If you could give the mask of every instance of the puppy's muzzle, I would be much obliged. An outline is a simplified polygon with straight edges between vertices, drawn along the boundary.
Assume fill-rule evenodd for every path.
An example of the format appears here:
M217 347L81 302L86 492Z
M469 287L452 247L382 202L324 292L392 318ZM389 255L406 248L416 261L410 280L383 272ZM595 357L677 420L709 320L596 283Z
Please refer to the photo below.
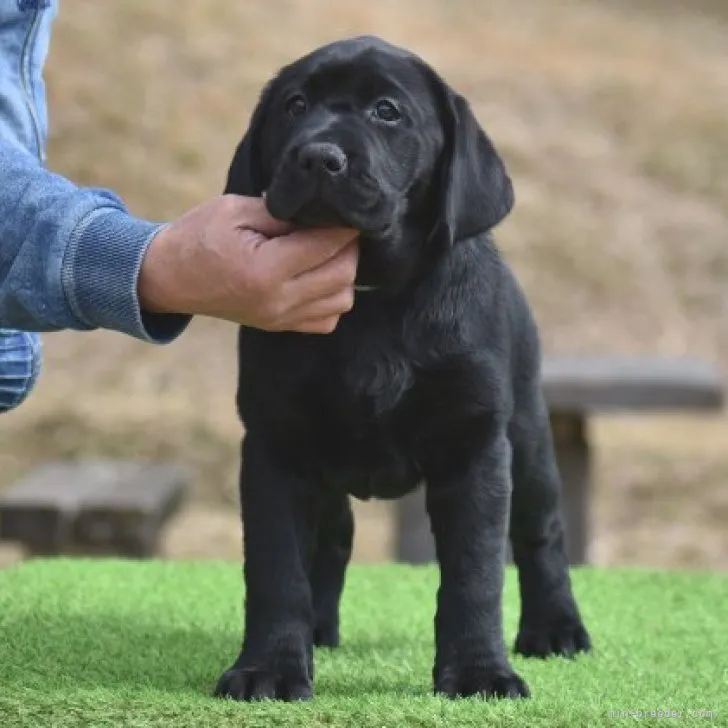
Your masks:
M301 170L308 175L324 178L335 178L344 174L348 166L347 155L338 145L326 142L312 142L304 145L298 150L297 161Z

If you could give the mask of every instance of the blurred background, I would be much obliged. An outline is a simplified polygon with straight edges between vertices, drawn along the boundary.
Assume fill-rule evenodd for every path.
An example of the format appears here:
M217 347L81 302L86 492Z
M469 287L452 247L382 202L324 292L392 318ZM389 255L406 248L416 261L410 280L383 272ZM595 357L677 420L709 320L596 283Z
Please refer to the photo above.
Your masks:
M468 98L510 167L517 194L517 208L498 230L499 245L521 279L535 311L547 354L637 354L700 357L728 372L728 9L722 0L371 0L363 3L338 0L163 0L102 3L97 0L62 0L47 68L51 129L48 165L79 183L109 187L121 195L136 215L168 220L222 189L229 161L263 84L283 64L321 44L350 34L373 33L418 52ZM62 333L45 336L46 370L28 404L1 420L0 490L48 459L104 456L173 459L195 468L194 492L163 535L164 556L239 559L241 541L236 488L240 428L235 415L235 326L198 319L178 342L159 349L110 333ZM594 420L596 500L592 511L594 563L728 568L728 419L721 415L613 417ZM389 505L358 504L355 557L362 562L388 559L392 549L392 520Z

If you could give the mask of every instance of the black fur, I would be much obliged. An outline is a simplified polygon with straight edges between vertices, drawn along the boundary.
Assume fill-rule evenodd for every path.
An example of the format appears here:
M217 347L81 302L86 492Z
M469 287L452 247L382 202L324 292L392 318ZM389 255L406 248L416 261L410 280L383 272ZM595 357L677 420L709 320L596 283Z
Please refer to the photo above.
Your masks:
M590 648L571 590L559 506L560 484L541 387L538 334L524 295L488 233L513 208L513 190L503 163L465 101L417 56L368 36L331 44L288 66L266 88L230 167L226 192L265 197L272 215L306 226L343 224L361 230L359 281L376 289L358 294L355 305L330 336L240 330L238 408L247 433L243 443L240 491L244 523L246 601L244 642L238 661L221 677L216 693L238 699L306 699L313 694L313 646L339 644L338 606L352 545L353 523L348 497L396 498L424 483L441 576L435 621L436 655L433 676L435 691L450 696L527 696L529 688L510 666L503 640L501 606L506 542L510 535L520 579L522 614L515 650L527 655L573 654Z

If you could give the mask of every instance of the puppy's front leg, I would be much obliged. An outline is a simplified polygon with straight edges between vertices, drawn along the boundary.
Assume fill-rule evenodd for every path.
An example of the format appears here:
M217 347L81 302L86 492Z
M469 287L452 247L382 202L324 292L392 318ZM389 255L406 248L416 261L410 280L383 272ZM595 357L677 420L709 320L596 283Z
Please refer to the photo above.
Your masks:
M505 431L498 429L479 447L468 448L468 453L448 457L446 467L440 466L437 473L428 476L427 507L435 540L441 576L435 621L436 655L433 673L435 692L450 697L480 696L485 697L525 697L530 694L527 685L513 670L508 660L504 644L502 620L502 597L504 577L505 551L510 495L510 448Z
M219 680L215 695L242 700L276 699L289 700L310 699L313 693L313 608L308 576L308 567L316 527L317 489L282 467L259 439L249 433L244 441L240 485L244 529L245 557L244 573L246 590L245 629L242 650L236 662Z

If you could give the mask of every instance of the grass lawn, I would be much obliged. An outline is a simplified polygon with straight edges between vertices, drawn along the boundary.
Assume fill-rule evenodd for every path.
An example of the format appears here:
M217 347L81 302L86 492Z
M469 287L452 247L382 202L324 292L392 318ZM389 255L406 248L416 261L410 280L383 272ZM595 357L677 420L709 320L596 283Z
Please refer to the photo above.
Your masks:
M681 724L728 725L728 671L726 667L728 578L717 574L585 569L574 572L575 588L596 646L594 655L574 661L513 659L516 667L532 687L531 701L445 700L431 697L432 620L437 574L434 569L391 566L356 566L351 569L343 606L343 645L339 650L318 652L316 698L307 704L262 703L249 705L209 698L218 675L236 656L241 620L240 568L234 564L215 562L149 562L37 560L0 572L0 725L49 727L122 726L358 726L588 726L621 723L628 719L609 717L612 710L682 711ZM507 641L512 644L518 615L515 573L508 573L505 613ZM712 710L712 720L690 712ZM656 716L641 722L666 724Z

